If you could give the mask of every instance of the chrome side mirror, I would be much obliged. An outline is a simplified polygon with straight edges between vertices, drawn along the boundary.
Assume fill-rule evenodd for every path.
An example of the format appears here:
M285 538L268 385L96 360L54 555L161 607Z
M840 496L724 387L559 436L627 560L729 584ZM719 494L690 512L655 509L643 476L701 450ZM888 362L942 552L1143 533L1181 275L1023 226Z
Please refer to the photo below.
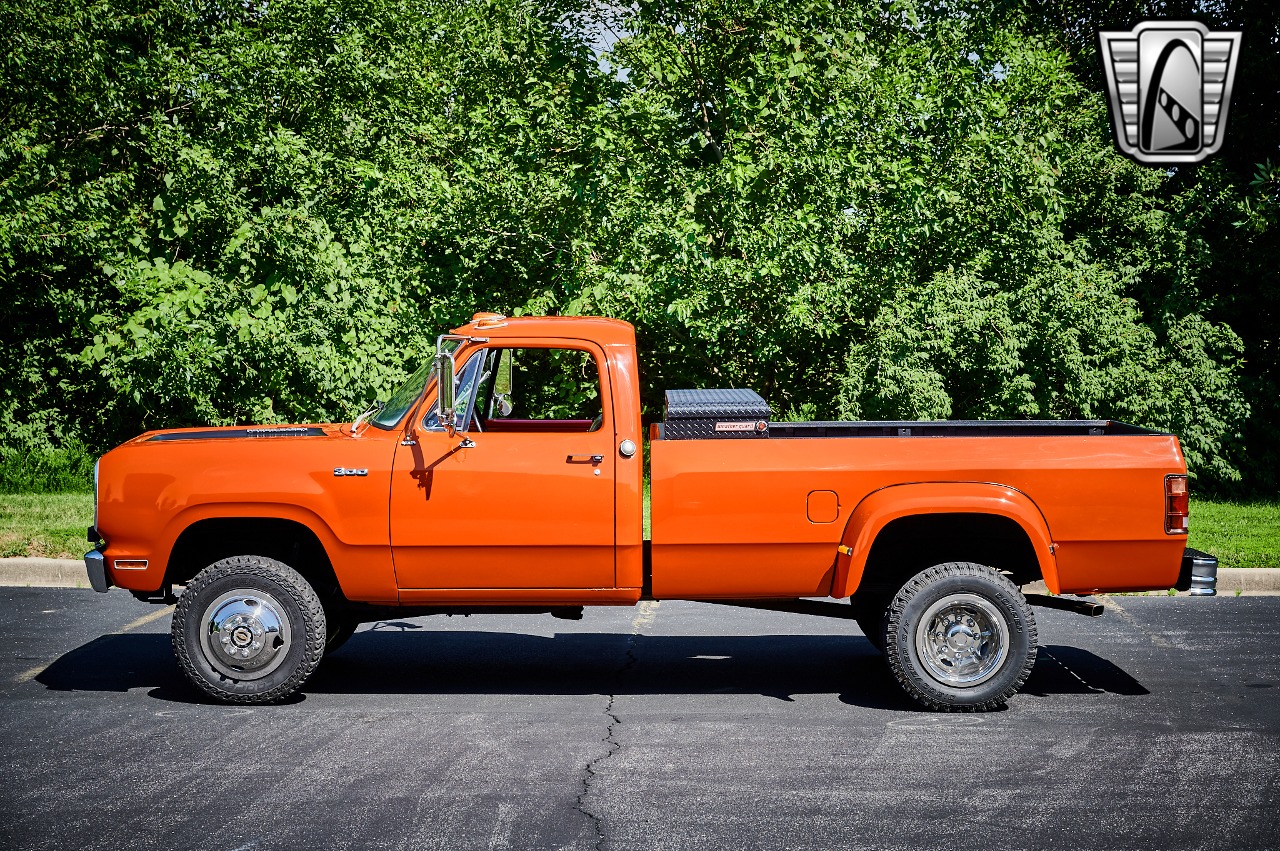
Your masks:
M438 422L445 428L449 435L453 436L456 432L455 389L455 364L451 353L440 351L436 356L437 389L436 412Z

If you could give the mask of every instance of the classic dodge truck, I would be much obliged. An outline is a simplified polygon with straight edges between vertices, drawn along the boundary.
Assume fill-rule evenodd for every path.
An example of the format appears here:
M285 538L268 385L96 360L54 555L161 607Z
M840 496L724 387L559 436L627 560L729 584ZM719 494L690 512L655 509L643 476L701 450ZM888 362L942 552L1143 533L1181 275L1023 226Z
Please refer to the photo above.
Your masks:
M118 585L145 601L175 603L171 643L190 681L217 700L242 703L277 702L299 689L324 657L363 623L393 616L525 612L579 619L583 607L676 599L849 617L883 653L897 682L923 705L943 711L997 708L1022 686L1036 658L1037 628L1028 601L1099 614L1098 605L1069 595L1177 587L1212 595L1216 560L1185 548L1188 513L1186 468L1177 437L1111 421L771 422L763 399L745 390L669 391L663 422L650 425L652 540L644 539L644 456L635 334L630 324L609 318L477 316L437 342L438 353L387 400L348 424L178 429L145 433L102 456L95 475L95 515L85 564L95 591ZM1024 595L1019 587L1042 580L1051 595Z

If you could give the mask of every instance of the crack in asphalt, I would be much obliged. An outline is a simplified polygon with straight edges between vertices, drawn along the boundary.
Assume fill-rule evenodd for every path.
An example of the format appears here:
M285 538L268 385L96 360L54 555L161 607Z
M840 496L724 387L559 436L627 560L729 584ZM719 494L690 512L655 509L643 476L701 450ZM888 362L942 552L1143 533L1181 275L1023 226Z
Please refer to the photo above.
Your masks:
M615 730L623 723L614 710L616 693L609 693L602 713L608 720L604 737L599 741L606 746L605 752L593 758L584 766L580 780L580 790L575 800L574 808L590 821L596 837L594 851L604 851L606 838L602 817L589 809L586 804L598 774L597 768L621 750L621 744L615 737ZM614 672L614 679L619 680L639 662L635 650L635 644L642 628L652 622L658 603L642 603L640 612L632 623L632 632L627 638L624 663Z
M586 800L590 793L597 774L597 767L609 759L620 750L621 745L614 737L614 730L621 722L617 715L612 711L616 695L610 694L603 714L609 719L605 737L600 741L607 746L606 752L594 758L585 765L581 779L581 789L575 801L575 808L591 822L596 836L596 840L593 847L598 851L603 851L606 837L603 827L602 817L587 808ZM630 657L633 638L628 641L628 654Z

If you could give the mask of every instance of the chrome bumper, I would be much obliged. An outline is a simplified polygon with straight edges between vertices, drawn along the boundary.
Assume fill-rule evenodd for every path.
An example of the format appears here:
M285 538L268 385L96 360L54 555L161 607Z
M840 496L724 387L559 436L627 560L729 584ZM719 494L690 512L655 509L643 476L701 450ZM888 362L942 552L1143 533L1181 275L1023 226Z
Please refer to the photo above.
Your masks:
M106 573L105 559L102 553L95 549L85 554L84 559L90 584L94 591L102 593L107 592L111 585Z
M1188 547L1184 552L1177 590L1189 591L1192 596L1216 596L1216 583L1218 564L1216 557Z

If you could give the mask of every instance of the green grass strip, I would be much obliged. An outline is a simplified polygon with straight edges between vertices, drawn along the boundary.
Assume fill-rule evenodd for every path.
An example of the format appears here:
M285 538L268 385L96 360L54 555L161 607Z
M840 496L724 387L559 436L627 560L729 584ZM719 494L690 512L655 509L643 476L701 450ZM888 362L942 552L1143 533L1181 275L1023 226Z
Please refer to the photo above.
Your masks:
M1280 502L1255 502L1243 503L1192 499L1190 513L1189 546L1216 556L1221 567L1234 568L1280 567Z
M0 494L0 557L25 556L60 558L81 558L90 547L86 539L86 531L93 518L93 499L91 494L76 493Z

